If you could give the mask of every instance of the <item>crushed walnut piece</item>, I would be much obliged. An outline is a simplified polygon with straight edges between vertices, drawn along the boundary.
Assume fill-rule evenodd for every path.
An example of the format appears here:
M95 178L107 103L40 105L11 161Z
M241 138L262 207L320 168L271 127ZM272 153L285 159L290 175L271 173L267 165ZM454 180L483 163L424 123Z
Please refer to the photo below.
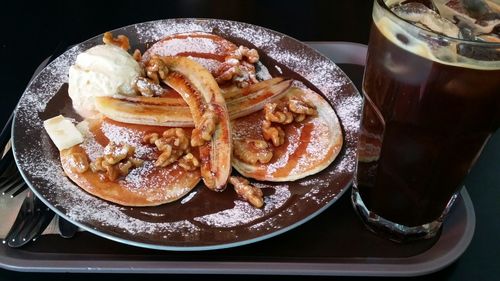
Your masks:
M307 116L314 116L318 114L316 107L309 101L302 97L292 97L285 103L280 105L273 103L266 104L264 108L264 117L265 119L262 124L262 131L264 139L272 142L274 146L279 146L284 143L285 133L283 129L279 126L273 126L272 123L282 124L284 125L292 123L293 121L297 122L301 122L305 120Z
M132 57L133 57L135 61L140 62L142 59L142 54L140 50L139 49L135 49L132 55Z
M277 126L271 126L271 122L267 120L263 120L262 127L263 136L266 141L271 141L275 147L279 146L283 144L284 144L285 137L285 133L281 127Z
M114 45L119 47L127 51L130 49L130 46L128 37L124 35L119 35L115 38L111 32L105 32L103 36L103 43L107 45Z
M166 91L163 88L160 84L161 80L165 79L169 71L164 62L159 56L155 55L149 60L144 63L144 68L146 72L146 77L138 77L134 82L134 89L142 95L147 97L160 96ZM140 59L140 51L136 50L133 55L136 56Z
M68 163L72 171L78 173L82 173L86 172L89 168L89 163L87 155L83 152L83 153L78 152L74 152L70 154L70 159Z
M160 83L160 79L165 79L168 72L169 71L163 60L159 56L155 55L154 55L147 61L145 63L144 67L146 71L146 76L152 80L155 84L159 84Z
M150 97L163 95L164 91L164 90L160 85L156 83L151 79L144 77L139 77L135 80L134 85L134 89L138 92L143 96Z
M294 119L293 113L289 111L287 107L286 106L280 109L277 109L278 105L275 103L267 103L264 108L265 118L266 120L271 122L283 124L290 124Z
M92 172L104 172L109 180L113 181L117 179L118 177L127 175L131 169L141 166L143 164L143 160L135 158L133 156L135 152L135 148L127 144L117 144L111 141L105 148L102 156L97 158L95 161L91 162L89 166Z
M317 112L316 108L313 103L301 97L292 97L288 102L288 107L290 111L300 116L303 116L301 120L305 119L305 116L316 116Z
M201 127L193 129L191 139L191 146L196 147L204 145L206 142L211 140L217 124L217 117L214 111L208 108L204 113L201 118Z
M233 151L235 156L244 162L251 164L255 164L258 162L262 164L268 163L272 159L273 153L269 146L267 142L263 140L253 140L251 139L247 140L243 140L233 139Z
M254 49L250 49L244 46L241 46L231 54L225 58L225 61L221 65L217 71L215 77L216 81L220 84L227 81L231 81L235 83L238 87L242 88L258 82L255 73L255 68L254 63L258 62L259 58L258 52Z
M165 167L179 160L179 166L188 171L194 170L200 166L198 159L190 152L190 141L184 129L180 128L170 128L162 133L161 136L157 133L151 133L144 136L143 141L145 143L155 145L161 153L155 163L155 166L160 167Z
M243 199L248 202L253 206L257 208L261 208L264 204L263 195L262 191L259 187L252 186L248 180L242 177L230 176L229 181L233 186L237 194Z
M200 163L198 159L191 153L188 153L179 159L179 166L183 168L184 170L189 171L193 171L200 167Z

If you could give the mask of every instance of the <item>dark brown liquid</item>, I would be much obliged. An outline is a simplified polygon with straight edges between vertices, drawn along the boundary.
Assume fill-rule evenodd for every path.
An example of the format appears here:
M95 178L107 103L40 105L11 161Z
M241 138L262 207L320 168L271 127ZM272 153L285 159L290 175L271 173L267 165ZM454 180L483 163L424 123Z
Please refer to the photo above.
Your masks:
M372 28L363 89L365 100L361 127L360 148L356 183L362 198L368 209L391 221L409 226L421 225L437 219L443 211L452 194L458 190L462 181L475 161L487 139L500 124L500 70L481 70L442 64L414 54L399 47L386 39L374 24ZM406 41L403 35L397 35L402 42Z

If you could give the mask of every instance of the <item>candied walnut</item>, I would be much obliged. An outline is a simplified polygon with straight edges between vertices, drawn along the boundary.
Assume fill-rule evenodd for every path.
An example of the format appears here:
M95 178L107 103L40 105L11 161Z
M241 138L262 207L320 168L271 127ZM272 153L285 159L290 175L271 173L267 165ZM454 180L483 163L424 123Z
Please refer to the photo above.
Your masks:
M155 163L155 166L160 167L165 167L173 163L179 159L182 155L184 152L180 150L174 149L173 150L171 145L166 145L165 148L162 152L158 158Z
M238 59L239 60L246 59L246 61L253 64L259 61L259 56L257 50L253 49L249 49L248 47L243 46L239 46L239 47L234 53L234 57Z
M155 55L154 54L145 64L146 76L152 80L155 84L159 84L160 83L160 79L165 79L168 72L169 71L163 60L159 56Z
M135 49L132 56L133 56L134 60L137 60L135 61L140 62L142 59L142 54L140 50L139 49Z
M204 145L206 142L211 140L217 124L217 117L213 111L214 110L206 110L204 114L202 115L201 120L201 127L193 129L191 139L191 146L195 147Z
M306 116L305 114L295 114L294 117L294 121L299 122L301 122L305 120Z
M269 146L267 142L263 140L238 140L234 139L233 142L234 147L233 151L235 156L244 162L251 164L255 164L258 162L263 164L267 163L272 159L273 153Z
M294 119L293 113L289 111L287 107L283 107L280 111L276 108L278 107L276 103L270 103L265 105L264 109L265 117L266 120L271 122L283 124L290 124Z
M263 120L262 129L264 139L268 141L271 140L274 146L279 146L283 144L285 139L285 134L282 128L278 126L275 127L271 126L271 122L267 120Z
M132 157L133 156L135 152L135 148L127 144L120 144L120 145L113 143L115 142L111 142L105 147L104 152L104 160L109 164L113 165L128 157Z
M183 169L187 171L191 171L195 170L200 167L200 163L198 159L191 153L188 153L179 159L179 166L183 168Z
M138 77L134 82L133 86L135 87L133 88L143 96L151 97L156 96L161 96L164 92L164 90L160 85L156 83L151 79L144 77Z
M317 111L315 106L311 102L304 99L293 98L288 101L288 106L291 112L298 114L308 115L312 116L317 115Z
M103 43L107 45L114 45L119 47L127 51L130 49L130 46L128 37L124 35L119 35L115 38L111 32L105 32L103 36Z
M105 147L103 156L98 157L95 161L91 162L89 166L92 172L105 172L107 177L112 181L116 180L118 177L127 175L131 169L138 167L142 165L143 161L139 159L133 158L135 152L135 148L127 144L116 144L113 142L111 142Z
M144 136L143 142L149 144L154 144L158 149L161 153L155 163L155 166L161 167L165 167L173 163L178 160L185 154L189 154L189 145L190 141L184 129L180 128L171 128L164 131L161 136L157 133L151 133ZM190 165L189 161L195 162L199 161L197 159L194 160L190 158L195 156L189 156L183 161L184 169L189 170Z
M250 49L241 45L239 48L234 51L231 55L227 56L217 71L215 76L216 82L220 84L227 81L231 81L235 83L238 87L242 88L247 86L258 82L255 73L255 67L253 64L257 62L259 58L258 52L254 49Z
M70 168L73 172L82 173L86 172L89 168L89 164L87 156L85 153L81 153L76 152L72 153L71 152L69 163Z
M170 128L162 133L162 137L167 140L167 142L172 144L173 146L177 148L186 151L189 147L189 139L184 129L180 128Z
M159 134L157 133L152 133L145 135L143 138L143 142L149 144L154 144L157 139L159 139Z
M234 77L240 73L240 70L238 66L239 62L235 59L229 59L224 62L221 66L218 71L218 74L216 78L217 83L221 84L222 83L226 81L229 81Z
M237 177L233 176L229 178L229 182L233 185L236 192L241 198L248 202L255 207L260 208L262 207L264 203L262 190L258 187L252 186L248 180L242 177Z
M95 161L91 162L89 166L92 172L106 171L103 165L104 158L102 157L97 157Z

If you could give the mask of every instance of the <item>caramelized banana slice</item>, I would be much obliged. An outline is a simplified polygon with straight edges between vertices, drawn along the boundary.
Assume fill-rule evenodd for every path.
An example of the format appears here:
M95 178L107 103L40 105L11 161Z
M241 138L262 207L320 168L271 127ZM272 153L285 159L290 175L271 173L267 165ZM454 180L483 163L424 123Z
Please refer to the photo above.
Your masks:
M183 57L161 57L165 65L168 69L168 74L161 80L179 93L189 106L195 126L192 137L193 139L198 131L200 135L206 142L199 147L201 164L201 172L205 185L209 188L216 191L222 191L225 187L231 171L231 158L232 144L230 122L228 112L224 98L217 83L211 74L202 66L198 63L190 59ZM207 121L208 116L215 116Z
M254 92L247 94L243 91L239 96L235 96L227 101L227 105L229 113L231 120L244 116L263 109L266 104L278 99L281 98L290 87L292 83L292 80L286 80L275 84L261 84L265 82L257 83L250 86ZM263 87L251 87L260 84Z
M246 87L242 88L237 87L233 87L224 91L223 90L223 95L226 101L227 102L234 98L236 98L248 95L252 93L257 92L266 88L270 87L283 81L285 79L281 77L277 77L271 79L265 80L255 84L252 84Z
M140 96L116 98L115 97L95 97L95 104L97 111L109 118L116 121L133 124L160 126L179 127L193 127L194 125L189 108L182 98L148 97Z
M181 98L169 97L151 97L138 96L134 97L124 97L120 98L110 97L95 97L96 109L107 117L113 120L126 123L175 127L193 127L194 125L190 110L185 101ZM275 78L263 81L245 88L238 89L224 94L230 97L226 99L226 103L231 120L261 110L266 104L282 97L292 84L292 80L283 80L283 78Z

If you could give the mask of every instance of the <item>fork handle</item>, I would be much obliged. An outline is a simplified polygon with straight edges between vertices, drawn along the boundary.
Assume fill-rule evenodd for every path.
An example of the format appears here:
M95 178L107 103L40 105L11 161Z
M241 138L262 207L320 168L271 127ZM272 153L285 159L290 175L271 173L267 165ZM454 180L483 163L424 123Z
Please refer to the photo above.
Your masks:
M11 131L13 116L14 116L14 112L13 110L9 118L5 124L0 134L0 149L2 149L0 152L1 153L3 153L3 150L7 144L10 139L11 135ZM1 157L3 155L0 155L0 159Z

